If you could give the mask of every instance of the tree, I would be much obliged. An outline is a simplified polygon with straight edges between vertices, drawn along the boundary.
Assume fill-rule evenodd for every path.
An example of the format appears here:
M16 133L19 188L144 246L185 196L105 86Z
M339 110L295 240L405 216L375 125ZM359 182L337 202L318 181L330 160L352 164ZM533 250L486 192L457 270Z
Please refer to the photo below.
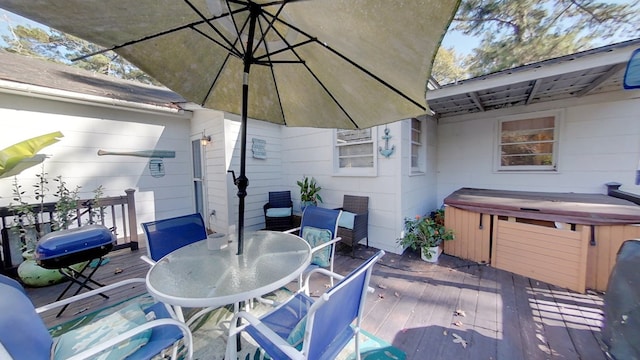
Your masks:
M432 77L441 84L445 84L454 83L460 80L468 78L468 76L465 65L469 60L469 56L458 55L453 47L448 48L440 47L436 56L432 70Z
M2 47L6 51L32 57L36 57L85 69L91 71L124 79L133 80L148 84L160 85L161 84L112 51L99 54L75 61L72 60L102 50L99 46L84 40L53 29L46 29L28 26L19 25L17 26L9 26L10 35L3 35L2 39L8 44Z
M630 4L613 4L591 0L465 0L461 4L455 17L453 29L461 31L467 35L483 37L479 47L473 51L473 55L469 65L469 71L473 77L525 64L565 55L592 48L597 40L605 40L613 37L629 39L640 36L640 22L638 1Z

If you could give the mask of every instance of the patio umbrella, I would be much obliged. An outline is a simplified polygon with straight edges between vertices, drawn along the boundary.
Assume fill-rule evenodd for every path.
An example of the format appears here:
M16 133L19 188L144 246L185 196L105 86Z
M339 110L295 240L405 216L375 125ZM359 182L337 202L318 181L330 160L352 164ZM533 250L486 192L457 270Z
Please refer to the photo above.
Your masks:
M242 115L240 176L235 180L239 195L238 254L242 253L244 218L244 201L248 180L245 175L246 141L246 122L248 117L284 125L348 129L366 128L424 114L427 110L425 94L433 58L460 0L253 0L140 0L136 1L100 0L35 1L0 0L0 7L41 23L113 50L186 99L210 108Z

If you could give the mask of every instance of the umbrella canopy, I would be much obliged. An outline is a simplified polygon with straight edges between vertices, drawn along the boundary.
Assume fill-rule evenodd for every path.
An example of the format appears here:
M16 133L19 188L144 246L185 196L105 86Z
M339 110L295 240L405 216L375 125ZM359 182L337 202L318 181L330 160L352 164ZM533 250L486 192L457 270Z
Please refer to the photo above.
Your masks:
M134 2L111 0L68 0L64 2L11 0L0 0L2 8L113 50L186 99L210 108L242 115L240 176L236 181L240 203L238 253L242 252L244 200L248 183L244 173L246 150L246 117L284 125L348 129L365 128L425 114L427 110L425 93L433 59L446 30L458 6L459 0L413 0L399 1L377 0L139 0Z

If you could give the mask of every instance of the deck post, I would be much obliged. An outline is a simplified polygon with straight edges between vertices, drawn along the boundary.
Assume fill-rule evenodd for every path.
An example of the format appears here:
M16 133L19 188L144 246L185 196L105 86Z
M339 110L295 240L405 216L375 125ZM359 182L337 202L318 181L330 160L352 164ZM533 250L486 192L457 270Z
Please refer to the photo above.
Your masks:
M137 220L135 202L135 198L134 194L136 189L126 189L125 192L127 196L128 220L129 225L130 229L130 246L132 251L139 249L138 242L137 224Z

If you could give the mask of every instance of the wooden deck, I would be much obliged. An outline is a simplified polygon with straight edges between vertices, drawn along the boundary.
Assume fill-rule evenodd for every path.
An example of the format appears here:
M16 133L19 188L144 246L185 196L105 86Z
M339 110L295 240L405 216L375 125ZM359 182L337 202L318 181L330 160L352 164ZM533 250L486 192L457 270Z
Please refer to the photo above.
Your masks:
M403 255L387 254L375 267L371 283L377 292L369 295L363 325L364 329L384 339L406 352L408 359L503 359L507 360L564 359L606 359L599 342L603 302L601 295L576 293L504 271L443 255L437 265L421 261L417 255L409 252ZM95 278L106 283L112 283L127 278L144 276L149 266L138 258L145 250L134 251L124 249L109 254L110 261L99 269ZM43 315L48 326L66 321L83 311L91 311L144 292L144 286L134 286L127 289L109 293L109 300L96 297L69 308L59 319L53 311ZM352 259L349 249L339 249L335 264L337 272L345 274L376 250L360 247ZM27 290L37 307L53 300L66 284ZM323 291L324 284L316 283L313 287Z

